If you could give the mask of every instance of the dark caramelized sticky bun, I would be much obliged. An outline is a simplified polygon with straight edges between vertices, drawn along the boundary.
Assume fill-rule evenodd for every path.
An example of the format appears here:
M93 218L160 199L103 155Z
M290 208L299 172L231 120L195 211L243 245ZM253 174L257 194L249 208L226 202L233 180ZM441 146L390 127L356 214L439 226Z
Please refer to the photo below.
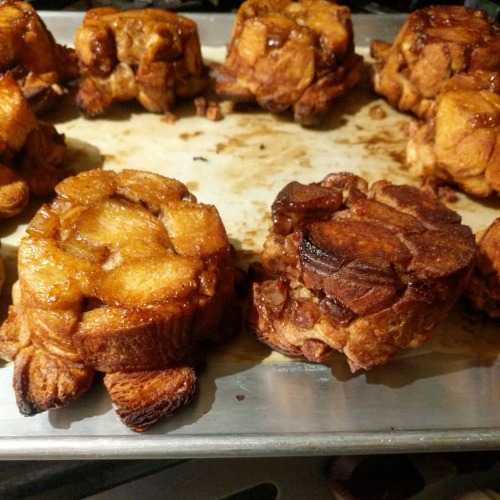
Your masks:
M320 361L333 349L345 353L352 370L366 369L385 362L402 349L420 346L428 337L432 329L450 309L467 284L471 271L476 250L472 230L461 223L460 216L436 199L422 193L417 188L380 181L370 186L360 177L344 173L328 175L321 183L306 185L294 182L286 186L278 195L272 207L273 224L261 253L265 275L254 283L252 303L248 318L249 324L259 339L281 352L292 355L305 355L310 361Z

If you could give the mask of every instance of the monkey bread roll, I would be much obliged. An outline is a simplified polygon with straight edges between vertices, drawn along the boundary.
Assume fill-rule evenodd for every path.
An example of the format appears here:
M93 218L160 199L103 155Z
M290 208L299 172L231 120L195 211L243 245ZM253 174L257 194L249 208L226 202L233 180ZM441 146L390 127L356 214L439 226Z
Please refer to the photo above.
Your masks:
M208 76L202 57L197 26L194 21L171 12L159 9L132 10L123 12L111 7L101 7L88 10L81 27L76 31L75 48L82 78L76 100L80 110L86 117L94 117L104 114L115 101L138 100L148 111L158 113L171 111L177 98L194 97L204 92L208 82Z
M65 179L56 188L57 195L52 203L43 205L30 223L19 247L18 266L19 280L8 317L0 329L0 355L14 361L14 386L20 412L29 415L70 403L88 389L96 370L105 373L104 381L119 416L126 425L136 431L141 431L190 402L196 383L196 368L207 342L220 342L229 339L238 327L234 296L234 269L227 236L215 206L199 203L182 182L151 173L129 170L120 172L93 170Z
M2 290L5 280L5 267L2 255L0 253L0 291ZM1 241L0 243L0 250L1 248Z
M407 161L412 170L425 178L433 178L452 185L473 196L486 197L500 192L500 72L478 71L468 74L459 74L446 81L436 99L428 121L414 120L409 126L409 140L407 146Z
M500 71L500 25L489 18L483 11L460 6L436 5L417 10L410 15L392 43L376 40L371 43L371 54L375 60L372 75L373 87L375 92L383 96L397 109L412 113L421 118L429 118L436 98L440 93L447 80L457 74L466 74L477 71L485 71L496 72Z
M460 6L432 6L411 13L392 44L373 40L370 48L375 61L372 70L373 90L386 98L397 109L415 114L419 119L410 123L407 161L412 170L424 178L452 185L469 194L486 197L500 190L500 25L487 17L484 12Z
M473 265L476 248L472 230L461 223L460 216L437 200L420 192L417 188L380 181L369 186L365 180L352 174L340 173L328 175L322 182L305 185L294 181L283 188L272 205L272 224L261 255L263 272L254 282L248 323L259 339L278 351L291 356L304 355L309 361L320 362L333 350L343 352L353 372L383 364L402 349L418 347L425 342L433 328L449 310L467 285Z
M78 77L78 68L74 50L58 44L32 5L27 2L12 0L0 0L0 74L6 74L12 76L20 86L36 113L45 111L53 105L55 100L65 92L64 85Z
M0 218L8 218L16 215L23 211L29 200L31 194L42 196L54 194L54 187L67 173L64 168L64 159L66 148L64 136L58 133L52 124L38 120L32 108L15 80L8 75L0 76Z
M500 318L500 218L496 218L485 231L479 232L476 236L477 243L479 248L475 266L468 286L466 291L466 295L473 307L493 318Z
M248 0L239 6L225 62L213 68L216 90L219 95L235 101L256 103L272 113L280 113L292 108L295 121L306 126L318 125L329 110L333 101L355 85L360 78L364 59L354 53L354 41L350 9L325 0L268 0L264 1Z

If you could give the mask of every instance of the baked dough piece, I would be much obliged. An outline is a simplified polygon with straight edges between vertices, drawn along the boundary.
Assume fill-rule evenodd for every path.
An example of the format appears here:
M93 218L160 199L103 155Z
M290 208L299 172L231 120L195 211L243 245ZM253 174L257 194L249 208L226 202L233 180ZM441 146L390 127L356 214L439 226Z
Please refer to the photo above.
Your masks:
M2 290L5 280L5 267L3 258L1 254L0 255L0 291ZM1 249L1 242L0 244L0 251Z
M385 97L396 109L412 113L421 118L431 116L433 104L447 80L455 75L480 71L500 72L500 28L497 22L490 20L484 12L461 6L437 6L424 8L413 12L402 27L392 44L380 41L373 41L371 45L371 54L375 60L373 67L372 78L374 91Z
M54 186L67 174L63 168L66 148L64 136L58 133L52 124L38 120L17 83L9 76L0 76L0 218L6 218L14 216L22 212L29 200L31 194L41 196L53 195Z
M344 353L352 370L367 369L385 362L403 349L418 347L426 341L435 325L443 318L466 287L473 266L476 247L471 228L461 224L459 215L434 198L424 195L417 188L380 181L370 186L361 178L350 174L330 174L321 183L305 185L293 181L279 193L272 206L272 225L262 252L263 274L254 282L252 302L248 318L249 325L260 340L282 353L294 356L304 355L310 361L321 362L333 349Z
M324 0L301 0L297 2L288 0L246 0L238 10L226 59L222 65L214 65L212 73L215 79L217 93L226 98L242 102L255 102L268 111L278 114L292 108L295 121L303 125L311 126L318 125L329 110L333 101L357 83L361 75L363 59L354 53L354 40L349 8Z
M53 105L55 100L65 92L65 84L78 77L78 68L75 54L73 49L57 44L33 6L27 2L12 0L0 0L0 73L9 75L16 80L30 104L37 113L45 111Z
M118 172L95 170L64 179L56 188L57 196L53 202L42 207L31 221L20 245L18 261L19 283L8 317L0 329L0 355L15 362L14 386L20 412L29 415L69 403L89 389L95 370L106 372L104 380L121 419L135 431L141 431L190 402L196 386L195 368L203 357L203 348L207 342L220 342L229 339L239 327L234 295L234 269L226 232L215 207L199 203L181 182L151 173L128 170Z
M437 98L427 121L414 121L410 124L407 151L407 161L413 171L425 178L456 186L462 191L475 196L484 197L500 192L500 72L478 71L468 74L459 74L448 80Z
M123 12L111 7L101 7L87 10L82 26L76 31L75 46L82 78L76 100L78 107L85 116L94 117L105 114L114 101L128 101L136 99L149 111L157 113L172 111L177 98L193 97L203 93L209 80L202 58L196 22L187 18L161 9L132 10Z
M500 191L500 25L487 17L484 12L460 6L431 6L411 13L392 44L374 40L371 45L371 53L375 60L372 70L373 90L386 98L397 109L415 114L419 119L410 123L407 161L410 167L427 181L449 184L475 196L485 197Z
M196 371L192 366L179 364L163 370L153 370L137 372L121 372L107 373L104 377L104 383L111 397L116 412L123 423L134 431L139 432L150 427L165 416L173 414L180 408L190 403L196 388Z
M496 318L500 317L500 218L496 218L493 222L486 230L478 233L476 237L479 249L476 263L468 286L466 292L467 297L475 309L483 312L492 318Z

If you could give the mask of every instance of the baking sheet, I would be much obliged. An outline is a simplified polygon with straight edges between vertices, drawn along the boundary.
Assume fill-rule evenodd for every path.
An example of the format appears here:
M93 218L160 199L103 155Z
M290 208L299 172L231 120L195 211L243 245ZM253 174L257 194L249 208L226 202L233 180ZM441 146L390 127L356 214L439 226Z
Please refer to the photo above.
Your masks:
M12 364L0 362L0 459L59 458L152 458L337 454L492 449L500 447L499 324L482 320L457 306L425 347L404 354L367 373L351 374L341 354L327 366L291 360L268 350L244 331L237 340L211 353L193 405L140 436L125 428L118 420L102 384L96 383L91 391L73 405L32 417L23 417L18 412L11 387ZM257 258L269 225L269 207L276 194L288 181L316 182L332 171L353 171L372 181L382 178L413 184L419 182L404 168L405 130L410 118L391 110L386 103L372 95L365 81L337 103L321 129L304 129L288 120L255 110L226 114L222 121L212 122L195 116L191 103L176 108L180 120L170 125L159 116L146 113L133 104L117 107L105 118L84 121L69 102L50 117L69 144L68 161L76 170L101 167L108 169L137 168L153 171L185 182L200 201L217 205L242 266ZM222 60L231 31L233 15L190 15L198 24L206 61ZM37 206L35 202L23 216L1 224L2 254L6 262L8 283L3 290L0 304L3 315L10 300L9 285L15 278L17 244ZM403 21L403 16L354 15L357 52L367 56L371 37L391 40ZM486 227L499 212L498 200L479 202L462 195L453 206L475 230ZM59 43L71 44L83 14L44 12L43 17ZM373 119L370 110L379 105L387 114L383 120Z

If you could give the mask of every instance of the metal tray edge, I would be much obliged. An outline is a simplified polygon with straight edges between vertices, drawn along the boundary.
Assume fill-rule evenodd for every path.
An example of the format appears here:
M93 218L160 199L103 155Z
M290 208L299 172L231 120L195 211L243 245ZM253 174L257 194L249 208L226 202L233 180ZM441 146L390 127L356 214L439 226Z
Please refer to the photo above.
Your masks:
M131 435L110 437L89 436L48 438L31 437L27 438L0 438L0 459L16 460L45 459L119 459L140 458L144 459L165 458L259 457L298 456L306 454L310 456L394 453L444 452L459 451L480 451L500 449L500 429L486 431L481 429L469 430L464 431L456 430L431 432L427 431L366 433L288 434L271 436L267 435L248 435L243 438L239 435L225 435L171 436L164 438Z

